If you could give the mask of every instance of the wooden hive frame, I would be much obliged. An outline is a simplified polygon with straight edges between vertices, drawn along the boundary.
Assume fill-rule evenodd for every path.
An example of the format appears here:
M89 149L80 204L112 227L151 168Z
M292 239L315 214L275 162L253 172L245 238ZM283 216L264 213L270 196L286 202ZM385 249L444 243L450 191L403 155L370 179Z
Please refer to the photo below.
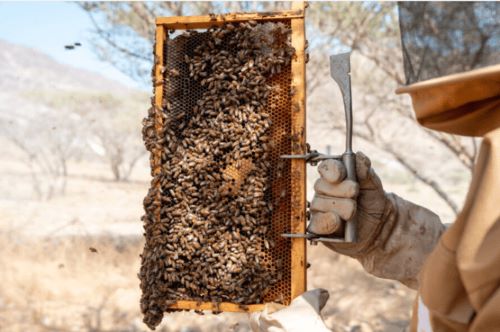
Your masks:
M261 22L277 20L289 20L292 31L291 42L296 52L291 65L291 85L295 90L290 104L295 106L290 110L291 124L291 150L293 154L302 154L306 152L305 132L306 124L305 47L304 2L293 2L291 10L273 13L239 13L219 15L168 17L160 17L156 19L156 34L154 75L155 79L154 100L156 108L161 110L164 90L161 70L165 62L164 55L165 40L168 36L168 30L201 29L207 29L214 26L220 26L228 22L242 22L252 20ZM290 230L294 233L304 233L306 229L306 165L303 159L291 159L291 167L292 181ZM291 240L291 300L306 291L306 239L295 238ZM209 302L201 302L185 300L180 300L168 307L172 309L191 310L206 310L236 312L248 311L252 312L263 310L265 304L255 304L247 305L245 311L239 304L226 302L217 304ZM153 154L153 175L161 174L161 160L158 154ZM160 132L163 126L162 116L156 111L155 120L155 131ZM160 197L157 196L157 212L155 218L160 221Z

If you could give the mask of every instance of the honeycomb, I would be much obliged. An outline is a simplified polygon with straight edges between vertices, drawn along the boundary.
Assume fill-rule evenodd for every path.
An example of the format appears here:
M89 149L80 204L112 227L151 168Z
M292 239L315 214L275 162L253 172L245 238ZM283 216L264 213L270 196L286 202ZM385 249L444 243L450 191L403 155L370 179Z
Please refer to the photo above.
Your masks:
M262 241L254 245L265 252L263 264L279 276L255 303L277 302L287 304L291 301L291 243L289 239L281 237L281 233L289 233L292 207L291 201L292 181L294 188L301 185L294 182L291 174L290 163L279 157L285 154L292 154L291 120L292 106L292 84L291 63L282 68L280 73L273 75L265 82L272 87L267 98L266 112L270 115L271 124L267 132L270 137L270 149L266 160L270 166L266 176L270 188L265 191L264 199L272 208L267 223L271 226L270 239L274 245L270 246ZM165 181L161 173L154 174L155 162L160 161L163 166L169 158L174 158L175 152L166 155L159 145L166 144L166 139L154 131L158 116L171 119L177 119L177 121L167 121L162 129L162 133L169 132L181 141L184 136L185 123L194 116L194 109L207 90L198 80L192 79L186 57L193 58L196 47L206 41L210 36L210 31L202 31L172 38L166 37L163 50L164 63L159 64L163 69L163 109L153 107L150 111L149 117L145 119L143 131L146 146L151 152L152 173L154 177L150 191L144 202L146 214L143 218L145 224L146 236L145 252L155 252L155 246L164 246L168 244L151 235L147 229L162 219L161 207L154 204L154 198L166 190ZM227 192L237 192L247 177L257 166L249 159L240 159L237 166L233 163L219 169L222 175L232 180L222 189ZM141 287L148 287L146 273L152 272L153 278L161 275L158 267L149 266L141 270ZM273 20L272 23L279 23L290 29L290 20ZM185 298L181 296L182 300L209 301L202 297ZM165 298L163 303L167 306L176 302ZM169 179L176 188L176 179ZM153 326L160 322L149 322L148 325ZM164 294L166 290L161 290L157 294ZM229 49L231 53L239 49ZM155 309L163 312L163 307ZM167 186L172 189L172 183ZM158 189L158 182L162 182Z

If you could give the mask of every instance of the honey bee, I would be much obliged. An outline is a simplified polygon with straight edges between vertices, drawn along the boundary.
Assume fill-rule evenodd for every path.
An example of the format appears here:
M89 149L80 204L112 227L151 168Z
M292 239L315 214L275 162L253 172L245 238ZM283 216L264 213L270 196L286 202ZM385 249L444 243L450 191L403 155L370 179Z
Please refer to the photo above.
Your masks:
M171 68L169 72L171 76L176 77L178 77L180 74L178 70L174 68Z

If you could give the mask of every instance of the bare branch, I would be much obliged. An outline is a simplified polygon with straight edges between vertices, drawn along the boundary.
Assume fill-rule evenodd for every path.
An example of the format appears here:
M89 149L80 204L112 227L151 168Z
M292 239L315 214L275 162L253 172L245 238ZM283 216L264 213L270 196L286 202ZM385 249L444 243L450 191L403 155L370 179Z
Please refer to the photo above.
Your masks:
M116 43L110 38L108 33L103 30L99 25L90 11L87 11L89 17L97 33L110 47L115 49L120 52L128 56L142 60L149 61L150 61L150 57L130 51L130 49L121 46Z
M453 200L442 188L439 183L421 173L402 155L398 151L394 150L390 144L383 142L373 129L369 121L366 121L366 125L370 127L369 133L358 131L353 132L354 136L362 139L368 143L388 153L406 169L413 176L419 181L428 186L446 203L456 215L459 211L457 205ZM345 127L338 125L331 127L334 130L338 130L345 133Z
M460 144L457 140L456 136L452 135L446 135L442 133L430 130L426 130L426 133L431 137L444 146L457 157L458 160L467 168L471 171L473 171L475 160L475 156L470 154L467 150L465 146Z
M451 198L441 187L437 182L422 174L410 163L402 156L397 152L390 147L391 146L386 145L384 151L389 153L408 171L417 179L432 188L438 195L453 211L456 214L458 214L459 210L457 206Z

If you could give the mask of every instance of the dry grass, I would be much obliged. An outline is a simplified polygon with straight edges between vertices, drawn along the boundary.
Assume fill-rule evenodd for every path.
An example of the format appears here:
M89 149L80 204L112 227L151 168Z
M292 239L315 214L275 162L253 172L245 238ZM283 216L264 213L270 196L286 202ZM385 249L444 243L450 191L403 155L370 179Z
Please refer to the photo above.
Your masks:
M4 327L11 331L42 330L78 331L133 330L137 297L137 282L134 277L138 267L137 253L141 245L140 241L131 239L101 238L62 238L40 239L14 238L12 233L10 237L4 236L1 241L7 245L2 248L1 264L2 268L1 283L5 286L0 291L2 303L0 316ZM98 253L90 252L89 247L97 248Z
M139 309L139 283L136 276L139 266L139 255L142 248L142 241L135 238L85 237L72 237L44 239L30 239L4 234L0 239L2 246L0 283L4 286L0 289L0 325L4 331L146 331ZM238 323L239 319L246 319L245 315L234 315L230 317L207 315L207 319L191 313L176 313L166 318L157 331L211 331L215 328L225 330ZM95 248L98 252L93 252L89 248Z
M1 268L0 281L0 325L5 331L146 331L139 309L139 287L136 275L139 267L139 257L143 241L132 237L80 237L26 238L14 233L4 234L0 237L1 249L0 264ZM312 266L308 274L310 287L321 287L329 289L331 298L324 312L328 325L338 331L348 331L354 326L362 324L371 326L374 330L385 331L392 327L402 328L406 326L412 297L409 291L393 282L377 280L366 275L352 260L335 255L323 247L316 247L310 249ZM185 312L167 315L158 331L249 331L246 314L197 315ZM95 248L98 252L93 252L88 248Z

